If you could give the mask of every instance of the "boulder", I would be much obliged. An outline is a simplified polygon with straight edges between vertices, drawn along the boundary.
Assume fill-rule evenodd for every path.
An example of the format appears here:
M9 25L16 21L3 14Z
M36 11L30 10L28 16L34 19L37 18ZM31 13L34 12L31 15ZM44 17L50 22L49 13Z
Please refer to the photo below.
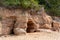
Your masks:
M26 34L26 31L23 29L18 28L14 28L14 34L17 35L22 35Z
M56 21L53 21L53 26L52 24L53 28L51 28L55 31L59 31L60 29L60 22Z

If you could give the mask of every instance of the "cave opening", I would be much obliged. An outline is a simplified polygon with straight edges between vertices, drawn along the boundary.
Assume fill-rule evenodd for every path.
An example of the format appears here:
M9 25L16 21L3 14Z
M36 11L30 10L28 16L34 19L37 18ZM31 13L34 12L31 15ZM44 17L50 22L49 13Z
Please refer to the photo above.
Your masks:
M14 26L16 22L17 21L15 21L14 20L13 27L10 34L13 35L14 35Z
M35 32L34 30L33 32L34 28L34 24L31 20L27 22L27 28L26 32L28 33Z

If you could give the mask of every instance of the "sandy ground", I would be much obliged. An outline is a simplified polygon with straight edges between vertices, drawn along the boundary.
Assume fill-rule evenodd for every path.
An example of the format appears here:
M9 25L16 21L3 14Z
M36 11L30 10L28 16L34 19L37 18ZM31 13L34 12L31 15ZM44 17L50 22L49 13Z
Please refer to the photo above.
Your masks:
M25 35L15 36L11 36L3 37L5 36L0 37L0 40L60 40L60 33L54 32L51 33L47 32L39 32L35 33L28 33Z

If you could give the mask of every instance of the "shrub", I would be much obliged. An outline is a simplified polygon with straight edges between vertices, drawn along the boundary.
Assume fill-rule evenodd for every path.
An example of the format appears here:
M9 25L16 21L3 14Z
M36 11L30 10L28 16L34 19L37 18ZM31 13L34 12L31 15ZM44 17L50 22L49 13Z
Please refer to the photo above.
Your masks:
M51 15L56 16L60 16L60 0L38 0L41 5L44 5L47 12L50 12Z
M19 4L20 6L20 4L19 0L3 0L2 3L4 6L8 6L17 5Z
M2 5L7 6L15 7L18 6L25 8L37 8L35 9L39 8L39 5L37 0L3 0L1 3Z

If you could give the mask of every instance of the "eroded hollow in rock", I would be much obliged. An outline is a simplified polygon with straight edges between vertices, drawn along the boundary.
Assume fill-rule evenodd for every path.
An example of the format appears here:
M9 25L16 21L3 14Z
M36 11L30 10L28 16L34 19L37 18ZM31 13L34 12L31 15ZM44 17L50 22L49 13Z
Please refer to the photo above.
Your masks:
M27 27L27 31L26 29L27 33L29 33L33 32L35 24L34 26L34 24L31 20L29 22L28 20ZM34 30L34 32L35 32L35 31Z
M13 35L14 35L14 28L16 21L16 17L15 16L11 16L13 22L12 23L12 28L10 34Z
M14 35L14 26L16 21L14 21L13 27L10 34Z

